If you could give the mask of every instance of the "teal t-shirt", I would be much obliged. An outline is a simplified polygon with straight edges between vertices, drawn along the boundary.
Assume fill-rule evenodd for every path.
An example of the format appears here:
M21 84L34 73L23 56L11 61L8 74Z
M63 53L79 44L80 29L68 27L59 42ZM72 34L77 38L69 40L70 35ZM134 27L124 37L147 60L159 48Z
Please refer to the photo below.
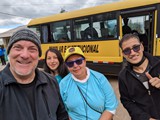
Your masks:
M98 111L102 112L106 110L109 111L115 111L118 105L118 101L115 95L114 91L111 86L109 82L103 74L102 76L102 74L92 70L90 70L90 75L87 81L83 83L78 82L74 80L71 73L69 74L65 77L63 79L60 83L60 92L67 111L68 111L69 115L70 116L72 120L85 120L86 118L89 120L97 120L100 118L101 114L95 111L88 106L84 100L77 87L78 85L81 90L84 96L90 105L91 106Z
M59 75L56 75L55 77L58 83L59 84L62 79L63 78Z

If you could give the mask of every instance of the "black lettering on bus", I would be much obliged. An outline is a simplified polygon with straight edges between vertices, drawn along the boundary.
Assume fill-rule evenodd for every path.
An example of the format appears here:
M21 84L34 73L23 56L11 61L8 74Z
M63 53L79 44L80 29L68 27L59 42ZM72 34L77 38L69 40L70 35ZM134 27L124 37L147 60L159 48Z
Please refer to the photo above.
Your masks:
M59 50L62 54L63 52L63 46L59 46Z
M58 49L58 47L56 46L49 46L49 49Z

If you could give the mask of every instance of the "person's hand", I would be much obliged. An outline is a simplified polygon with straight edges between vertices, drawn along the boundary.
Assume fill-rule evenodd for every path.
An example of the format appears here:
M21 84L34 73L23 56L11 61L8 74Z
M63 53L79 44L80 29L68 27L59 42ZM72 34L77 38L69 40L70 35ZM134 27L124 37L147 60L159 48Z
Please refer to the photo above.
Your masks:
M160 79L157 77L153 77L147 72L145 73L148 79L149 79L149 83L153 86L160 89Z

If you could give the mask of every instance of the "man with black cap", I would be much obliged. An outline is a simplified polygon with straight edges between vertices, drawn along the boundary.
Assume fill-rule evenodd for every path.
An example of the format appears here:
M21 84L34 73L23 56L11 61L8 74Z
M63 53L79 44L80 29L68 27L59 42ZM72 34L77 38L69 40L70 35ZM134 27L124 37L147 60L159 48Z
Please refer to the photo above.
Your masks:
M118 77L119 79L119 83L120 99L122 103L129 113L131 117L131 120L160 120L160 60L157 58L152 56L151 54L144 52L144 47L140 40L138 36L134 34L127 34L123 36L123 37L120 41L119 46L121 47L123 55L127 62L127 64L125 68L120 72Z
M13 35L10 39L7 50L9 61L8 65L0 72L0 120L25 120L23 119L30 120L67 120L69 119L60 95L58 85L53 77L48 74L38 70L37 68L38 60L42 53L41 48L41 43L39 37L32 31L28 29L22 29L13 34Z

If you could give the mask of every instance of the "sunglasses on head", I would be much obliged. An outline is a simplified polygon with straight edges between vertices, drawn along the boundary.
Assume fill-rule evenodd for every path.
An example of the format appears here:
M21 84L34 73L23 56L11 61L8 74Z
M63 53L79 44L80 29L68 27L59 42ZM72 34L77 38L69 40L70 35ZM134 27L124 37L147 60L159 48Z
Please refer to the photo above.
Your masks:
M131 54L131 50L135 51L133 52L138 52L140 49L141 44L137 45L135 45L131 48L127 48L122 51L125 55L130 55Z
M72 66L73 68L75 62L77 65L81 65L84 59L85 58L79 58L79 59L72 61L66 62L66 65L71 68Z

